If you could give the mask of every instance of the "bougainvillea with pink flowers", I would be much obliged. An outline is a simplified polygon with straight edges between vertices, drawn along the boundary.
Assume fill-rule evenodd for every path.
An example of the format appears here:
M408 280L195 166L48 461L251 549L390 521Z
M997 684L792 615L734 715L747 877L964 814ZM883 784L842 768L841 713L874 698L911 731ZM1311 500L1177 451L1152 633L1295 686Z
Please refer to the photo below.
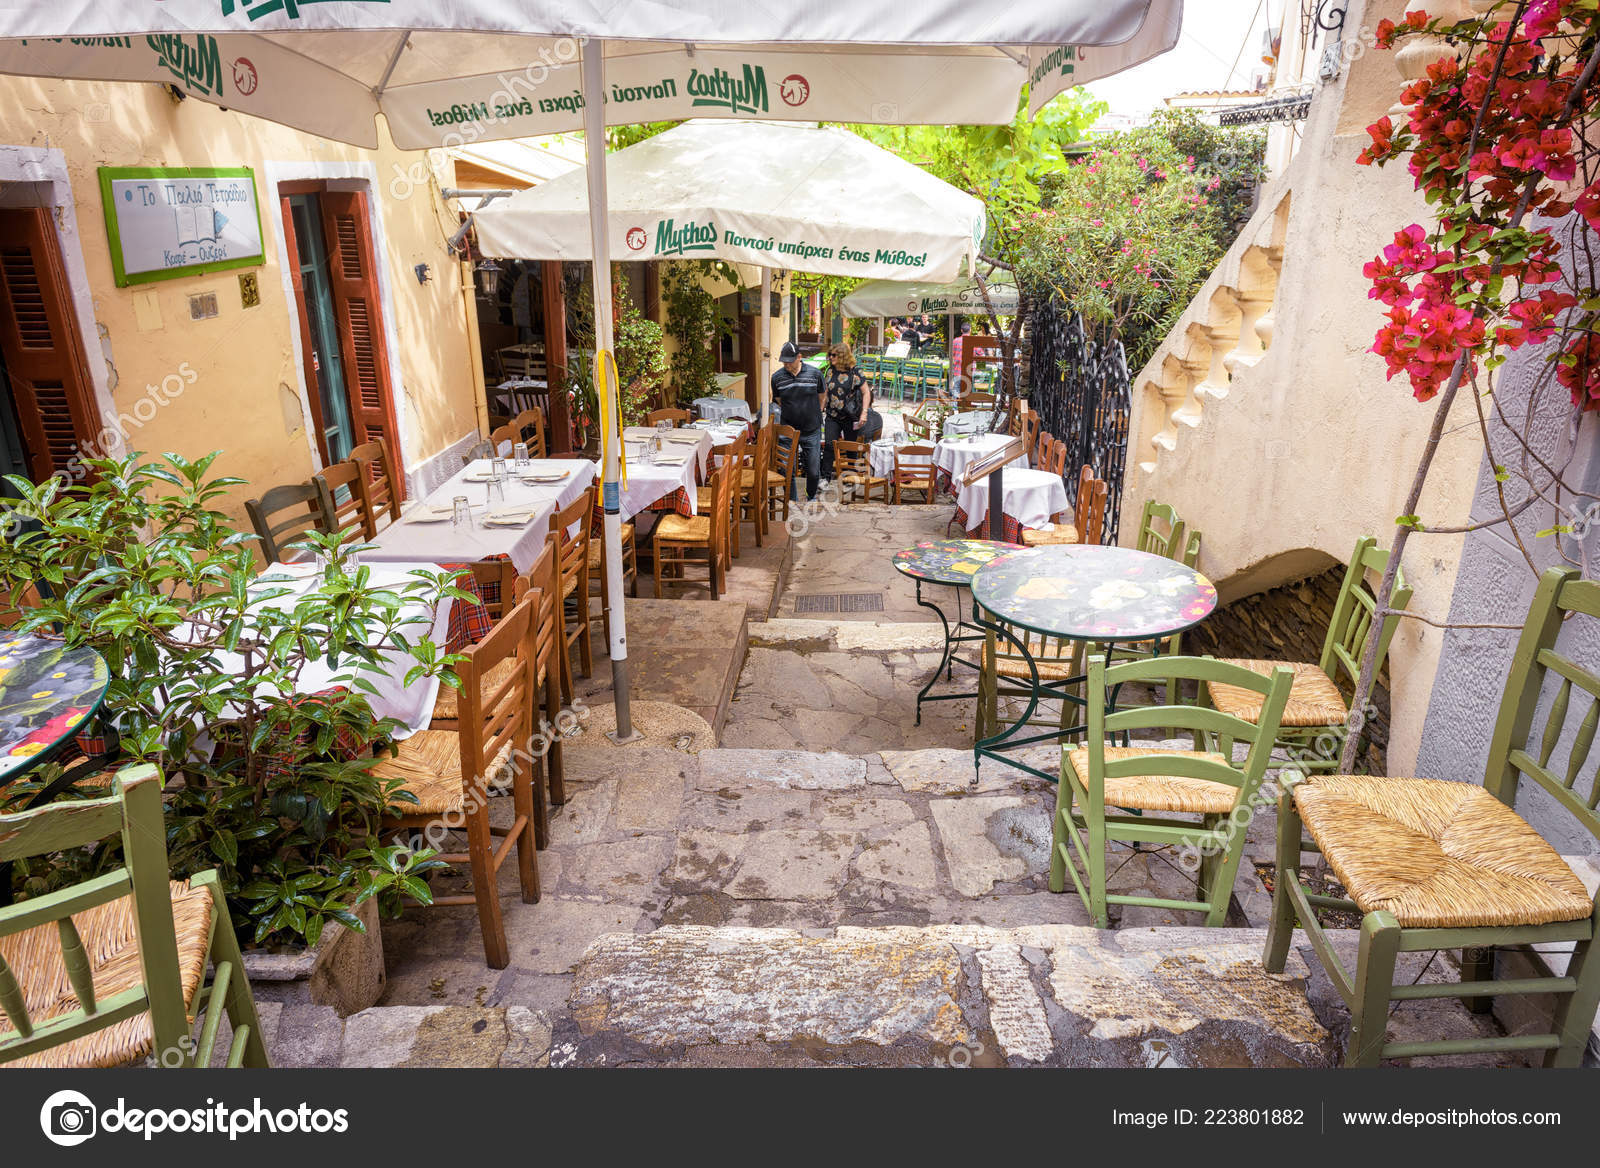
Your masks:
M1388 307L1372 348L1385 359L1390 378L1405 374L1417 400L1428 401L1450 382L1493 369L1522 346L1550 342L1554 376L1581 411L1600 411L1600 288L1588 234L1569 217L1574 210L1589 228L1600 228L1600 136L1585 131L1600 99L1594 62L1600 0L1507 0L1472 21L1444 21L1413 10L1399 25L1385 19L1377 28L1379 46L1390 47L1412 37L1442 38L1451 48L1403 91L1401 122L1386 116L1368 128L1371 141L1358 161L1380 165L1403 159L1437 216L1432 224L1406 226L1363 270L1372 283L1369 295Z

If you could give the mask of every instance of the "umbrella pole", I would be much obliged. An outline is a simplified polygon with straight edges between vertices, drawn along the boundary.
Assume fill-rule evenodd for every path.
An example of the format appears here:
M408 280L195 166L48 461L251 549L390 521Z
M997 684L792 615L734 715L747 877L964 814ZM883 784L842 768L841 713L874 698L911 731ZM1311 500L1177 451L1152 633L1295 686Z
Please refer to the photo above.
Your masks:
M770 355L770 334L769 293L771 285L771 270L763 265L761 269L760 298L758 321L759 334L757 344L757 371L758 383L755 387L759 404L758 416L762 425L770 424L770 376L768 370L768 362Z
M583 46L581 63L589 216L591 232L595 351L595 383L601 399L602 485L605 561L605 599L610 631L609 654L611 661L616 719L615 741L623 742L638 737L632 726L629 668L627 660L620 516L621 414L613 346L613 311L609 247L609 225L606 171L603 40L590 38ZM576 602L587 605L587 597L579 596Z

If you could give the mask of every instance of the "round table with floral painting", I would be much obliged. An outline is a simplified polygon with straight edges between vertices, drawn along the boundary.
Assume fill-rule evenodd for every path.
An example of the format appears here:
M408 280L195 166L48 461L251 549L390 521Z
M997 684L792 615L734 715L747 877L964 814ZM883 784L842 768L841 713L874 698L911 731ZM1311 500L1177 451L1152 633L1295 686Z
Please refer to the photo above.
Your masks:
M1064 704L1061 728L1042 734L1020 736L1041 700L1060 700L1083 708L1086 699L1073 691L1086 680L1080 671L1086 645L1149 641L1156 644L1203 621L1217 606L1216 588L1202 575L1178 561L1126 548L1097 545L1067 545L1033 548L999 557L984 566L972 579L973 619L996 644L1003 638L1027 664L1031 675L1027 705L1019 721L975 742L975 771L985 756L1001 759L1000 750L1014 750L1083 733L1085 726L1067 727ZM1043 680L1030 647L1046 638L1075 643L1069 676L1056 680ZM1005 757L1004 762L1054 783L1059 777Z
M969 587L978 571L998 556L1023 549L1022 545L984 540L960 539L956 540L922 541L896 552L892 562L896 570L915 581L917 604L936 612L944 631L944 648L940 663L918 694L916 723L920 726L920 708L924 700L955 700L975 696L966 692L928 696L942 672L949 681L953 676L953 663L958 662L976 669L982 665L955 656L955 646L964 642L984 640L984 631L960 617L960 588ZM924 583L957 588L958 616L954 635L949 620L939 603L923 598ZM962 634L963 629L973 630L970 634Z
M99 710L109 683L109 671L102 657L90 647L66 648L60 641L34 635L0 632L0 787L13 782L57 755Z

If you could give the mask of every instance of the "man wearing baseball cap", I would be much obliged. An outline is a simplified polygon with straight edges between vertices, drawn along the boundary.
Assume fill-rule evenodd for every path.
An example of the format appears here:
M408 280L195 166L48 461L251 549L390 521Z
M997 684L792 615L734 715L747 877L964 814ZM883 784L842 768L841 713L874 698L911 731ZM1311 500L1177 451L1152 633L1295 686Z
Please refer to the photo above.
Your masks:
M815 499L820 475L821 432L823 421L822 397L826 389L821 371L804 363L798 348L793 342L785 342L780 353L781 366L773 374L770 382L773 400L778 403L781 423L793 427L798 431L808 500ZM792 498L798 499L798 486L791 484Z

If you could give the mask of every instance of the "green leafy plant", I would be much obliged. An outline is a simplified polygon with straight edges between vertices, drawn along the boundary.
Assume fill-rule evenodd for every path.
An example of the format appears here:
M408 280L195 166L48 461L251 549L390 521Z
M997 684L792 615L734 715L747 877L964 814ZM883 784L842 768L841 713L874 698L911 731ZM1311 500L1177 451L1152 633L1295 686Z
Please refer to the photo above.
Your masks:
M401 588L377 587L368 567L353 562L354 536L309 534L299 546L326 566L307 580L260 572L251 534L235 531L214 504L242 480L209 476L216 453L191 461L174 454L93 460L87 482L8 480L18 497L8 535L0 539L0 579L13 595L41 581L50 595L24 612L16 627L98 650L112 674L102 712L116 734L117 766L154 762L168 775L167 824L169 858L176 878L215 867L238 926L261 944L313 942L325 923L387 886L360 858L373 846L386 808L415 800L370 770L374 754L389 745L396 723L373 713L374 675L386 667L377 645L416 657L404 684L435 676L456 685L451 668L458 660L428 639L434 607L443 597L474 604L477 598L451 585L449 571L417 570ZM26 895L52 887L53 874L36 866L23 877ZM328 671L321 693L300 693L311 669ZM62 865L83 865L83 856L66 856Z
M666 309L666 333L674 339L676 347L670 358L670 376L680 405L686 405L696 398L715 394L716 351L723 337L732 335L732 325L719 311L716 297L704 286L707 277L720 276L740 285L736 270L725 261L697 260L662 264L661 290Z
M663 326L643 314L632 301L626 280L621 279L619 267L613 277L614 297L614 341L624 425L640 422L649 410L667 370Z

